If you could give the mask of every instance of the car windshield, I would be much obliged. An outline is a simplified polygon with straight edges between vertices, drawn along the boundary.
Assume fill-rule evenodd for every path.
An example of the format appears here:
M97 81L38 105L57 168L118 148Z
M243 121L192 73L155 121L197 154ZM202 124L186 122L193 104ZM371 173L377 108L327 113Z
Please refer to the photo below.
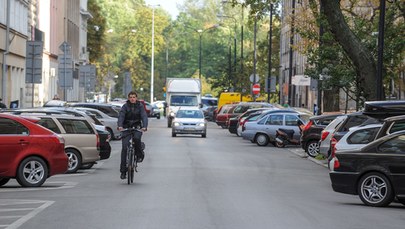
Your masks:
M204 117L202 112L198 110L179 110L176 115L177 118L202 118Z
M183 95L173 95L172 97L171 95L170 105L173 106L198 106L198 103L197 96Z

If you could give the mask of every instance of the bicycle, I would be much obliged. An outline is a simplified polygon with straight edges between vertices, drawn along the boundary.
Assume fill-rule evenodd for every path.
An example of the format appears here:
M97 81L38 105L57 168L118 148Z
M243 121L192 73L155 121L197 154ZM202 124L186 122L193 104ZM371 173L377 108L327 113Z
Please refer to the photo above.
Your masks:
M134 141L133 141L136 132L143 132L142 130L135 128L128 128L123 130L122 131L122 132L126 131L130 131L131 136L127 150L127 183L129 184L133 183L134 177L134 172L138 172L137 167L138 159L136 154L135 153ZM145 146L145 145L142 141L141 143L141 149L144 150Z

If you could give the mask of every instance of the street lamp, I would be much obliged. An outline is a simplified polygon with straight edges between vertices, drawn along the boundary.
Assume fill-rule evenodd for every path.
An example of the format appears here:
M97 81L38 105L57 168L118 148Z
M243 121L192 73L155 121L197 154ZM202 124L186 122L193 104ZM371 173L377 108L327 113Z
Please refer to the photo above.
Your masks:
M161 6L158 4L156 5L150 5L152 8L152 46L151 63L151 85L150 96L150 100L151 104L153 102L154 94L154 17L155 7Z
M199 78L201 82L202 61L202 35L207 31L211 29L213 29L219 27L219 26L220 25L216 24L203 30L201 29L196 30L194 31L198 32L199 36Z
M240 60L241 64L241 73L243 73L243 58L244 60L243 53L243 47L244 31L243 25L244 23L244 13L245 3L242 3L236 2L236 4L241 5L242 12L242 16L241 31L241 61ZM223 0L222 2L223 4L230 3L231 3L231 2L227 0Z
M236 35L236 20L233 16L221 15L217 15L217 17L224 18L226 18L233 19L234 23L234 63L233 70L234 74L233 81L233 85L234 91L236 88L236 61L237 63L236 56L236 50L237 52L236 43L237 42Z

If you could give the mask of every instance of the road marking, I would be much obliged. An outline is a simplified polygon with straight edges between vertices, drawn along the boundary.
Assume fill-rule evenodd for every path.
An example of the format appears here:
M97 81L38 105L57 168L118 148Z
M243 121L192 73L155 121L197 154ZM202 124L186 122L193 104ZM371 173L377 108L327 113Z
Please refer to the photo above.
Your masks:
M3 188L0 188L0 193L3 192L7 192L26 191L36 191L49 190L64 189L71 188L75 187L78 183L78 182L55 181L51 182L46 182L43 186L39 187L30 188L26 188L18 186L3 186Z
M37 215L39 213L54 203L54 201L48 201L36 200L38 201L32 200L7 200L2 202L5 202L3 203L0 202L1 205L12 205L14 206L20 204L42 204L38 207L34 208L20 208L22 209L29 210L34 209L25 215L5 216L0 216L0 219L6 219L19 218L19 219L12 223L7 225L8 224L1 224L0 227L4 227L7 229L15 229L19 227L26 222Z

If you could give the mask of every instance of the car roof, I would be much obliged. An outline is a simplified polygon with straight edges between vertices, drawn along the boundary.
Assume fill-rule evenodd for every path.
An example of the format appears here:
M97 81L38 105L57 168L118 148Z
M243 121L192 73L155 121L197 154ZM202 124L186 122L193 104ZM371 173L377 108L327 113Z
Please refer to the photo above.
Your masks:
M405 115L397 115L399 116L395 116L389 117L385 119L383 120L385 121L389 121L387 122L401 120L405 119Z
M380 127L383 125L381 124L371 124L367 125L361 126L356 126L349 128L349 132L352 132L363 129L368 129L373 128Z

